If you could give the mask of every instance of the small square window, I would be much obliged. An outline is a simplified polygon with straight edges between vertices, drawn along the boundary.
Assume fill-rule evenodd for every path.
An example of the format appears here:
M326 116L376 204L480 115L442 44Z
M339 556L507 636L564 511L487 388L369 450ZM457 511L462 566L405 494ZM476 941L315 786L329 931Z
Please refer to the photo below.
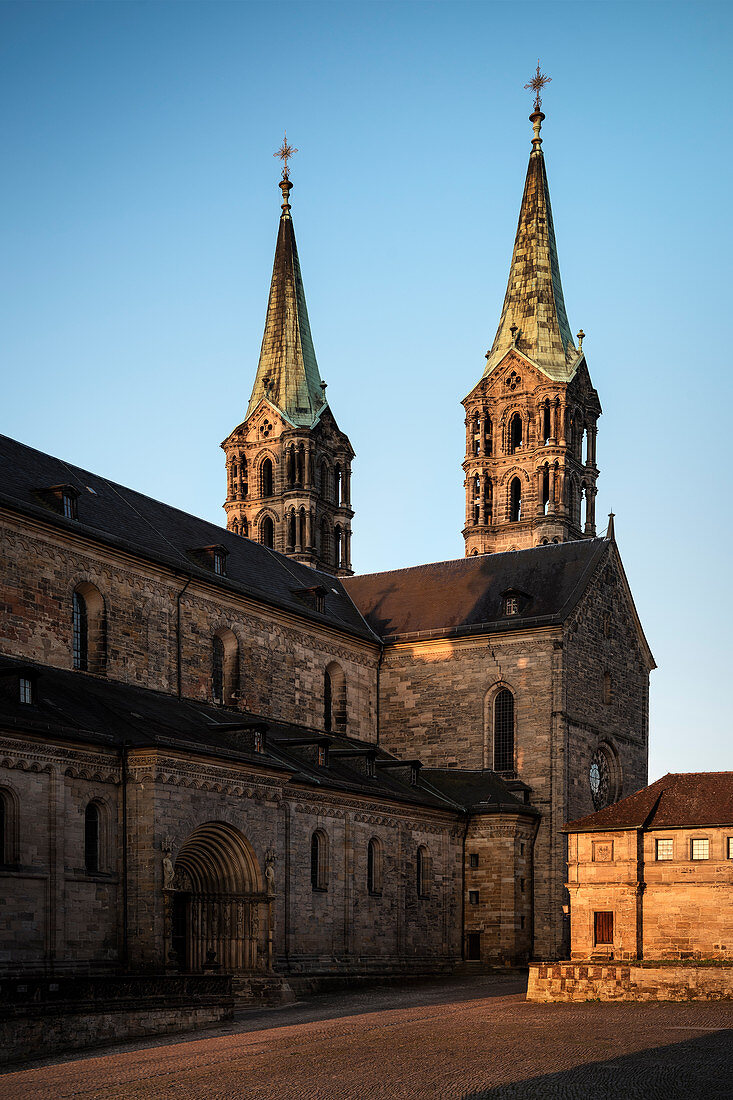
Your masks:
M656 858L658 861L671 860L674 858L674 843L673 839L656 839Z
M468 895L469 905L479 905L479 890L469 890Z
M704 860L709 858L709 840L706 838L695 838L691 840L691 860Z
M33 685L31 679L24 677L20 677L19 684L19 701L23 704L33 704Z
M478 868L479 864L479 854L474 852L469 854L469 864L470 868L474 869Z

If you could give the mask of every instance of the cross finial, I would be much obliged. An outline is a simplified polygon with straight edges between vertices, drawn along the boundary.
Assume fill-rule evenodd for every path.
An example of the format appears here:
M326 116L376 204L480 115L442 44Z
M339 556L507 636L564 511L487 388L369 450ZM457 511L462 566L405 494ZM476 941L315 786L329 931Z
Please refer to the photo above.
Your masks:
M530 82L524 85L525 90L533 90L535 94L534 110L537 112L541 111L542 101L540 93L542 89L547 83L551 82L552 78L542 73L540 67L539 58L535 75Z
M283 164L282 175L283 182L289 180L288 162L299 150L289 145L287 141L287 136L285 131L282 146L272 155L282 160Z

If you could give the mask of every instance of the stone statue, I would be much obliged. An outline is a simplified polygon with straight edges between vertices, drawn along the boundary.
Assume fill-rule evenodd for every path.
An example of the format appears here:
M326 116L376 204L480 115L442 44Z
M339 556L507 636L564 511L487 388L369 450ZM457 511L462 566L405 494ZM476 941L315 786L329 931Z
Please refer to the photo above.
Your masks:
M173 889L175 873L174 865L172 860L170 850L165 850L163 858L163 890L169 890Z
M274 865L277 857L272 851L268 851L265 858L265 871L264 873L266 885L266 892L270 894L274 893L275 883L275 874Z

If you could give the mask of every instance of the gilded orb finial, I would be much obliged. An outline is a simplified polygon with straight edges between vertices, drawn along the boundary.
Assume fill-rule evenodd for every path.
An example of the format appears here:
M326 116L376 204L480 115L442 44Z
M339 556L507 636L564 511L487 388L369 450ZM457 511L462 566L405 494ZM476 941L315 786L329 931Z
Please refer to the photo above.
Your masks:
M283 141L281 147L272 155L283 162L282 175L282 181L289 181L289 169L288 162L299 150L289 145L287 141L287 136L285 130Z
M583 341L585 337L585 334L581 327L577 334L578 344L579 351L582 351Z
M542 101L540 93L542 89L547 83L551 82L552 78L546 75L541 72L539 58L535 75L530 82L524 85L525 90L533 90L535 93L534 112L541 112Z

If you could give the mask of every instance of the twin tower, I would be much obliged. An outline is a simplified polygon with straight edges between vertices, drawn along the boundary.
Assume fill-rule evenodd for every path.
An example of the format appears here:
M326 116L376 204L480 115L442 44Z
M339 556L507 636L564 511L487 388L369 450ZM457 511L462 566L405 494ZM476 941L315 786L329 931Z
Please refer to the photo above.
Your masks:
M502 315L482 378L464 400L466 433L465 475L466 509L464 534L466 555L523 549L540 544L595 536L596 436L601 407L585 361L582 329L574 342L566 315L540 130L544 115L537 106L530 118L534 134ZM310 329L289 201L291 187L286 161L280 186L283 199L264 334L257 372L245 419L222 444L227 462L227 528L318 569L337 575L351 575L351 464L354 453L347 436L338 427L326 397L326 384L320 378Z

